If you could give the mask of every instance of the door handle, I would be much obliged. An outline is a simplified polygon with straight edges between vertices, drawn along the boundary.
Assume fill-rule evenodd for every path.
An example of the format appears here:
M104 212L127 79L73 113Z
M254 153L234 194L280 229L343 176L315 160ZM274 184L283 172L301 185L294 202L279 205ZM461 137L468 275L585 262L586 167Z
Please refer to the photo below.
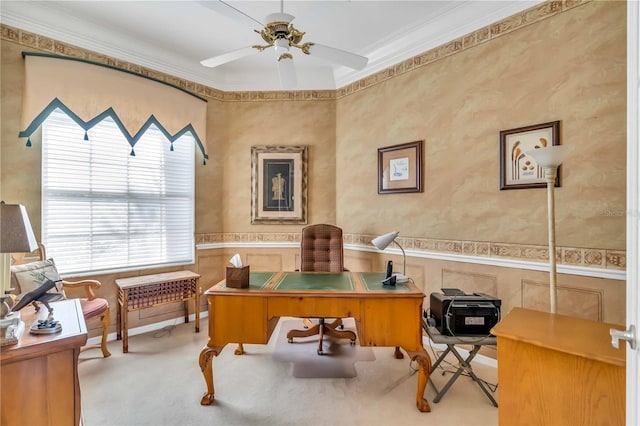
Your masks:
M636 342L636 334L634 325L630 325L627 330L619 330L611 328L609 331L611 336L611 345L618 350L619 346L619 340L621 339L627 341L632 349L635 350L637 345Z

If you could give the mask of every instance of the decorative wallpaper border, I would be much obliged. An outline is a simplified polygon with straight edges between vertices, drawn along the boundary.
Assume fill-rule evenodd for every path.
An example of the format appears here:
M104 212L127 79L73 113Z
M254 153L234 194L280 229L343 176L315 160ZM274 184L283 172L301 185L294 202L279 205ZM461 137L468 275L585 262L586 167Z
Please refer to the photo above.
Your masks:
M345 86L336 90L267 91L226 92L160 72L125 61L116 59L46 37L2 24L0 24L0 39L15 42L24 46L38 49L45 52L79 58L119 68L177 86L198 95L217 100L230 102L237 101L243 102L333 100L353 94L446 57L476 46L589 2L594 0L560 0L545 2L432 49Z
M398 241L404 249L416 252L432 252L498 259L504 259L544 263L548 262L548 246L510 243L450 240L410 237L399 237ZM559 265L574 266L615 270L626 270L626 250L566 247L556 247L556 260ZM214 244L237 243L245 244L282 243L300 243L300 233L279 232L275 233L262 233L242 232L240 233L226 233L200 234L196 235L196 244ZM344 243L352 245L372 246L371 241L376 235L358 234L344 234Z

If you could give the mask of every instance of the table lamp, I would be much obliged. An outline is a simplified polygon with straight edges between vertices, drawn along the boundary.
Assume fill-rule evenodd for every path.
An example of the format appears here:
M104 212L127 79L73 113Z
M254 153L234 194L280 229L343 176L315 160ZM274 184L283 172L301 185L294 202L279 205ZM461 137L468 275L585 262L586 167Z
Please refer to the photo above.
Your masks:
M0 204L0 253L2 264L2 281L0 285L2 309L0 311L0 338L2 345L16 343L24 327L18 312L12 312L12 303L5 294L10 290L10 253L31 252L38 247L25 207L21 205L8 205L3 200Z
M396 283L403 283L408 281L406 274L406 255L404 250L400 244L396 240L399 234L399 231L394 231L377 237L372 240L372 244L379 250L383 250L389 246L392 242L396 244L400 249L402 253L403 257L403 274L394 274L396 278Z
M573 148L571 145L554 145L546 147L533 149L524 153L533 158L539 166L543 169L547 186L548 216L548 233L549 255L549 265L550 283L549 287L550 297L550 313L557 313L556 259L555 230L555 212L554 189L558 168Z

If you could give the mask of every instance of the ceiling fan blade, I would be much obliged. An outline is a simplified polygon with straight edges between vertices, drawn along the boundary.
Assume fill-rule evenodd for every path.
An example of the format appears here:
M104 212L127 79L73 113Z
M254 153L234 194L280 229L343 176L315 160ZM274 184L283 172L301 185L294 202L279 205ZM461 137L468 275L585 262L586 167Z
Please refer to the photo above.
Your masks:
M259 52L258 50L251 47L247 47L236 50L217 56L212 57L201 61L201 65L208 67L214 67L236 60Z
M297 86L297 79L293 62L293 57L289 54L284 54L278 58L278 67L281 84L283 89L288 90L295 89Z
M310 54L328 61L337 63L357 70L361 70L365 68L368 62L368 58L363 56L315 43L313 43L309 48Z
M220 0L215 1L199 1L200 4L218 13L244 25L254 27L257 23L261 28L265 24L250 16L230 4L230 3Z

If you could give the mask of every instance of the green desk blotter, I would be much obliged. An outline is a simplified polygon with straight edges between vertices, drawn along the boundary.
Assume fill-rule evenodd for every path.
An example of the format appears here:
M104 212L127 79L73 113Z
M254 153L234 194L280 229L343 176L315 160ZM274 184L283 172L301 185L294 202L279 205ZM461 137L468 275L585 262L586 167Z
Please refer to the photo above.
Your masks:
M280 279L274 286L274 290L290 290L295 291L308 290L331 291L355 291L355 285L351 273L313 273L291 272L285 272Z
M407 292L412 290L408 285L408 283L400 283L393 286L383 286L381 282L385 277L385 273L379 272L360 272L359 275L364 288L368 291L393 292Z

